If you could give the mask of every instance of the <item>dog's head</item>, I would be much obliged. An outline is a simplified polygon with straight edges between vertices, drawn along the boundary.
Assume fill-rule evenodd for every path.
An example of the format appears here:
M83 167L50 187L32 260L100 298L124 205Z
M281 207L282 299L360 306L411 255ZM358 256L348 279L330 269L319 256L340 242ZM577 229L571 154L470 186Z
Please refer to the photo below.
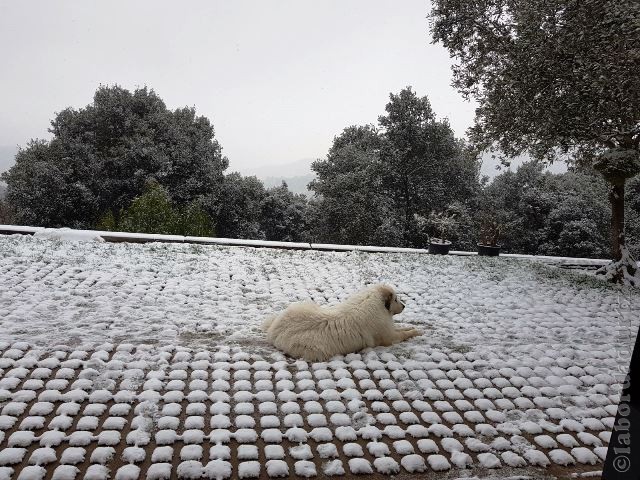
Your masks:
M401 313L404 310L405 306L404 304L399 298L392 287L383 284L378 286L378 289L380 293L386 309L393 315Z

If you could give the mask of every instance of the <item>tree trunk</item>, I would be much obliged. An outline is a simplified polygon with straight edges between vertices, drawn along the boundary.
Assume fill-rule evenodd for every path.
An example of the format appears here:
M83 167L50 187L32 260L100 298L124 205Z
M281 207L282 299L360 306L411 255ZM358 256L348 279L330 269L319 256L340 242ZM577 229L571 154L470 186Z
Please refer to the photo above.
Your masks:
M609 196L611 204L611 238L613 262L598 269L595 273L604 275L611 282L640 286L640 271L636 262L625 247L625 220L624 216L625 200L624 196L626 180L640 173L640 156L635 144L626 142L620 148L610 144L608 149L594 164L594 168L599 171L611 185Z
M622 248L625 243L624 231L625 223L624 213L625 205L625 200L624 196L625 190L625 180L623 179L612 183L612 188L609 196L612 208L611 223L611 232L612 252L614 261L619 261L622 257Z

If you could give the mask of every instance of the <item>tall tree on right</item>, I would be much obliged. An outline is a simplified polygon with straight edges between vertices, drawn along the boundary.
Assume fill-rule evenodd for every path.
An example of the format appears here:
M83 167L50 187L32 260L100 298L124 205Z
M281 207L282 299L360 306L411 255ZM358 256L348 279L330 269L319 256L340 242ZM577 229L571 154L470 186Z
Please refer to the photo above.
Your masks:
M570 163L590 165L596 168L610 184L612 253L615 262L605 271L616 281L640 283L640 272L625 246L624 227L624 193L626 181L640 172L640 4L637 0L485 0L472 2L465 0L433 0L430 24L433 41L442 43L456 62L453 68L453 84L465 97L477 100L476 121L470 132L471 140L478 149L500 151L504 161L524 152L549 164L559 157Z

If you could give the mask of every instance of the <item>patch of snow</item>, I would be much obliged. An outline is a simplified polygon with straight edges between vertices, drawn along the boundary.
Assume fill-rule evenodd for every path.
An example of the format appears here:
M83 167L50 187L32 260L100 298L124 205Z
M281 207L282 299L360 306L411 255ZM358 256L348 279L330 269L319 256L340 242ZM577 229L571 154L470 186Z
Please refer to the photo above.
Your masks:
M313 462L305 460L300 460L295 462L294 467L295 475L307 478L316 476L317 475L315 466ZM324 473L328 475L331 475L325 468Z
M323 473L328 476L341 476L345 474L345 471L342 462L337 459L326 462L323 466ZM312 474L308 476L315 476L315 467L313 467ZM296 468L296 474L299 475L298 471Z
M67 228L45 228L35 232L33 237L38 239L62 241L83 242L91 241L104 242L104 239L97 233L99 232L84 230L74 230Z
M597 464L599 460L597 455L592 452L591 450L585 447L576 447L571 449L571 455L580 463L593 465Z
M549 459L555 463L564 466L571 465L575 465L575 460L570 454L563 450L559 449L555 449L548 452Z
M46 475L46 468L39 466L25 466L21 471L16 480L42 480Z
M0 466L12 465L20 463L24 457L26 453L26 448L9 447L0 450Z
M231 477L232 471L232 466L229 462L222 460L218 459L214 459L209 462L203 469L203 477L214 480L223 480Z
M363 458L352 458L348 460L349 469L352 474L369 474L373 473L373 469L369 461Z
M171 477L172 469L172 465L169 463L153 463L148 469L146 475L146 480L169 480Z
M115 480L138 480L140 473L140 468L135 465L130 464L126 465L120 467L117 471L115 475Z
M481 453L477 456L478 461L482 467L491 469L496 468L500 468L501 464L500 460L494 454L489 452Z

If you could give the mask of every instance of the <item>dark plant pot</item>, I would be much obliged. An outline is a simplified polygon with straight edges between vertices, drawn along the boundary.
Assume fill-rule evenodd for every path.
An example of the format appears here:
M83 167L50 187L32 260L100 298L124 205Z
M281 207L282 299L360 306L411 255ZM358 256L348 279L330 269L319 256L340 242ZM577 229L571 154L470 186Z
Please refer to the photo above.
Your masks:
M449 252L451 246L451 242L446 241L448 242L442 243L436 243L430 242L428 250L430 254L447 255Z
M478 255L481 256L499 256L501 246L492 246L477 244L478 250Z

